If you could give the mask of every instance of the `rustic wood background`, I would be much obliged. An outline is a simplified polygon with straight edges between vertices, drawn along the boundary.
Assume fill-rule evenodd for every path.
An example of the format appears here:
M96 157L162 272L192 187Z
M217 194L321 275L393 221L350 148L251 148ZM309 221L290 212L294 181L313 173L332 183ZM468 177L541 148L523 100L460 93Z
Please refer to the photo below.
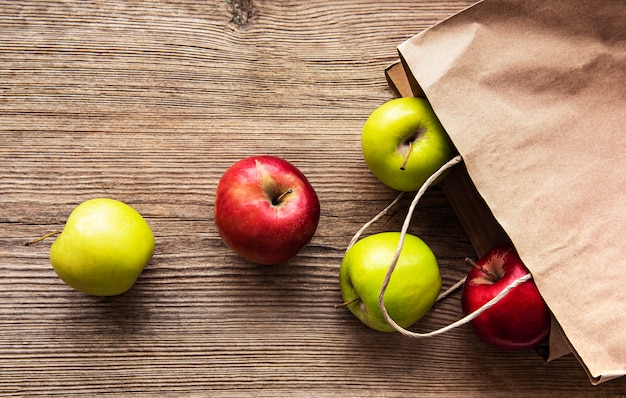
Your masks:
M534 351L504 352L483 345L466 326L435 338L419 340L370 331L345 309L333 308L339 302L338 267L352 234L397 195L378 182L367 169L360 154L360 130L369 112L392 96L382 71L397 60L396 46L409 37L469 6L473 1L271 0L54 1L0 0L0 396L82 395L311 396L561 396L625 396L626 377L593 388L577 360L571 355L546 365ZM308 176L322 200L322 216L316 236L300 255L282 266L264 267L249 264L224 247L213 224L212 205L217 181L230 164L246 156L263 153L286 157ZM97 298L78 293L62 283L50 267L48 256L51 239L26 248L23 242L62 227L71 210L85 199L103 196L117 198L139 209L153 228L158 249L132 291L114 298ZM436 251L446 287L463 277L467 270L463 260L473 249L440 188L434 188L422 199L410 231L420 236ZM427 332L461 317L458 292L436 306L414 329ZM407 198L389 216L375 225L372 231L399 230L409 202Z

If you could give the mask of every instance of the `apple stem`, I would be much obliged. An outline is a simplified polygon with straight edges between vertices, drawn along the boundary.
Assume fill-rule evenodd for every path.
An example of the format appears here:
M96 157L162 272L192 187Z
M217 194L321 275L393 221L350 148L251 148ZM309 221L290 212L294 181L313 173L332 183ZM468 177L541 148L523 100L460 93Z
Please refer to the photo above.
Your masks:
M339 308L344 307L359 301L362 300L358 297L356 298L351 300L343 303L334 305L334 308Z
M276 206L277 205L281 203L286 196L294 192L293 191L290 187L289 189L288 189L272 200L272 204Z
M413 142L412 140L408 142L408 149L406 155L402 164L400 167L400 170L405 170L410 156L412 151Z
M24 243L24 246L29 246L36 243L41 241L47 238L61 233L62 232L61 230L57 230L46 234L34 240L30 241Z
M498 281L500 278L487 270L480 266L472 259L468 257L466 259L465 257L465 262L472 266L473 267L479 270L483 273L493 281Z

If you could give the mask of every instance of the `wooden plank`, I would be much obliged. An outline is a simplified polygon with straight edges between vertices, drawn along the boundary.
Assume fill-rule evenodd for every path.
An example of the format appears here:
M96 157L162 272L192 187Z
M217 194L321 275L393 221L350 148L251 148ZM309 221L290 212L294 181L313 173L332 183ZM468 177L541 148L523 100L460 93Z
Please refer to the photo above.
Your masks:
M577 360L570 356L546 365L533 351L503 352L484 346L467 326L433 339L417 341L369 330L345 310L332 307L339 302L338 267L351 235L397 195L380 184L366 168L360 150L360 129L372 109L392 97L382 72L397 59L396 45L472 3L460 0L415 2L355 0L347 1L256 1L245 25L234 23L231 1L163 1L53 2L0 0L0 396L96 395L303 396L423 396L460 395L554 396L624 395L626 379L592 388ZM275 268L249 264L224 247L214 227L212 209L215 187L222 173L237 159L262 152L285 157L302 169L318 191L322 205L321 224L311 244L295 259ZM72 208L88 197L111 196L135 206L147 219L155 233L158 250L132 291L114 298L95 298L73 291L56 277L48 261L49 240L26 248L22 242L62 226ZM438 256L445 287L455 283L468 271L462 259L474 251L441 188L434 188L421 200L410 231L426 240ZM436 306L414 329L429 331L461 317L458 292ZM399 230L410 199L406 197L388 217L373 226L373 231Z

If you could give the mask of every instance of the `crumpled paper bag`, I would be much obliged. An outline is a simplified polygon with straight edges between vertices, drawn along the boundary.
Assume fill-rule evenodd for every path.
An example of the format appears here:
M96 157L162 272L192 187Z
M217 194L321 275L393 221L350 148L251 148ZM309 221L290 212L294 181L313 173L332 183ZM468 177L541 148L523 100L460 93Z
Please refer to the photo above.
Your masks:
M565 340L595 384L626 374L626 154L626 2L622 0L485 0L407 40L397 48L415 92L423 91L461 154L471 181L501 227L510 238L533 277L555 320L550 344L553 358L568 351L556 345Z

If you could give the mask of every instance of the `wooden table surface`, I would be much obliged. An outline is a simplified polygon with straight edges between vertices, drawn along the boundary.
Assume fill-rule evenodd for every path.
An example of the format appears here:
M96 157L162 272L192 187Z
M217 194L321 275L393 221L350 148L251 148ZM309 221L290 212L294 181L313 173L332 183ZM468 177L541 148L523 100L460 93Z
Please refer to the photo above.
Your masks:
M369 330L345 309L332 307L340 301L338 270L346 245L359 228L397 195L374 178L362 160L359 131L372 109L393 97L384 78L384 69L397 60L396 47L404 40L470 5L473 1L326 1L163 0L159 1L4 1L0 8L0 396L76 395L233 396L562 396L624 396L626 377L594 387L572 354L546 365L534 351L504 352L485 346L466 325L438 337L418 340ZM213 222L214 191L221 175L233 162L252 154L273 154L290 160L307 175L320 196L322 208L319 228L310 245L289 263L273 267L253 266L222 245ZM26 248L23 242L62 227L72 208L86 199L104 196L123 200L138 209L150 223L156 238L156 253L132 290L118 297L100 298L82 294L61 283L49 264L50 239ZM419 204L410 231L424 239L438 256L446 288L468 272L463 260L474 252L442 190L433 187ZM428 332L461 318L459 292L436 305L412 330ZM399 230L409 202L408 197L388 216L370 231Z

